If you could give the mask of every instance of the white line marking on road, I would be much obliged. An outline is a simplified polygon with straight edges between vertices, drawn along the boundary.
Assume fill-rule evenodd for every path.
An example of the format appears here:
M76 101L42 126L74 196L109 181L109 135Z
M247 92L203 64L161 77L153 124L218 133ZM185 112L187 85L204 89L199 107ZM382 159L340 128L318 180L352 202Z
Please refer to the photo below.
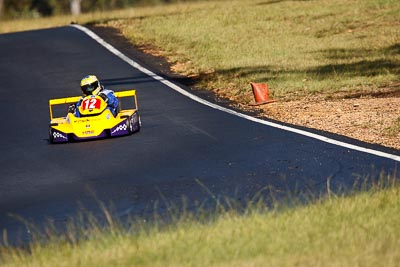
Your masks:
M72 26L82 31L108 50L115 55L133 67L165 85L178 92L188 97L193 100L213 108L239 117L258 123L283 130L305 136L335 145L385 158L400 162L400 156L362 147L336 140L302 130L263 120L225 108L205 100L192 94L175 84L165 79L140 65L125 55L100 37L92 31L81 25L73 24Z

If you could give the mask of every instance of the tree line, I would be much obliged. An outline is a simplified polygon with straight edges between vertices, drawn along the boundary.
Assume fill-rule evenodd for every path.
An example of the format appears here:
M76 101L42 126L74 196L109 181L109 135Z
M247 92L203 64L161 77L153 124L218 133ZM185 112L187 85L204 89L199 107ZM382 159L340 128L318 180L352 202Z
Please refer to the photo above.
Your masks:
M153 4L175 2L179 0L0 0L0 18L4 19L25 18L30 18L41 17L65 14L70 14L68 13L76 14L97 11L102 11L123 8L130 6L142 4Z

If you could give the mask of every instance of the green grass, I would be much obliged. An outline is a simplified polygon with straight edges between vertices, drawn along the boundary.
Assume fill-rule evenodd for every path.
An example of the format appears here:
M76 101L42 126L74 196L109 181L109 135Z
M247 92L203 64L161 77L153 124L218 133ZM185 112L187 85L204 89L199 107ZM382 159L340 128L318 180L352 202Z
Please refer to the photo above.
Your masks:
M306 1L241 0L239 1L212 1L164 5L153 7L140 7L103 13L88 14L77 17L68 16L33 20L4 21L0 23L0 32L6 32L65 25L71 22L99 24L118 28L135 45L149 48L168 58L177 72L197 78L197 86L215 90L222 94L245 103L252 101L249 82L269 82L272 95L282 100L297 98L312 94L319 94L328 97L338 94L372 93L382 91L392 83L399 81L400 69L400 2L396 0L328 0Z
M286 1L243 1L212 1L205 8L197 9L178 7L175 13L108 21L106 25L118 28L136 45L151 46L159 50L173 63L180 62L177 70L183 74L201 77L198 86L217 90L225 94L244 96L251 81L268 82L274 95L282 99L318 93L329 95L339 92L372 92L399 79L400 69L400 22L400 1L354 0Z
M174 223L159 227L155 225L146 227L142 224L133 224L131 229L123 229L109 219L110 227L104 229L94 226L89 230L81 231L82 240L78 241L73 238L55 239L47 243L34 243L27 249L0 248L0 266L11 266L397 266L400 261L400 228L398 224L400 220L400 188L394 180L387 179L393 184L386 186L376 186L364 192L355 192L348 196L336 196L332 194L322 199L317 199L308 205L297 205L290 207L281 206L274 209L261 208L259 205L248 209L243 213L238 213L233 210L222 211L209 220L196 220L189 216L184 216Z

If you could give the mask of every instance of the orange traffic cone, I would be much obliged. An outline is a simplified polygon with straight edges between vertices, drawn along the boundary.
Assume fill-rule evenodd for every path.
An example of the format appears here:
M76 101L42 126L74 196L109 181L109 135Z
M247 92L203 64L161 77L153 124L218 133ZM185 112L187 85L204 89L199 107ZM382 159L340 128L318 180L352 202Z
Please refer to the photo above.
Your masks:
M251 84L256 103L251 105L260 105L276 102L276 100L273 100L269 98L269 91L268 84L266 83L263 84L259 83L255 83L251 82Z

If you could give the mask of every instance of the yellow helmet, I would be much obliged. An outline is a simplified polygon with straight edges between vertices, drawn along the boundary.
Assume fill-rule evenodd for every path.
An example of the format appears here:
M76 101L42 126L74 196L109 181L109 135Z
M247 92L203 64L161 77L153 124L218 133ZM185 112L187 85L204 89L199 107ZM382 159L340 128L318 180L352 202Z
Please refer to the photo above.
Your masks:
M81 89L84 95L96 95L101 91L101 87L100 83L98 79L95 75L87 75L89 76L85 76L81 81L81 85L80 83Z

